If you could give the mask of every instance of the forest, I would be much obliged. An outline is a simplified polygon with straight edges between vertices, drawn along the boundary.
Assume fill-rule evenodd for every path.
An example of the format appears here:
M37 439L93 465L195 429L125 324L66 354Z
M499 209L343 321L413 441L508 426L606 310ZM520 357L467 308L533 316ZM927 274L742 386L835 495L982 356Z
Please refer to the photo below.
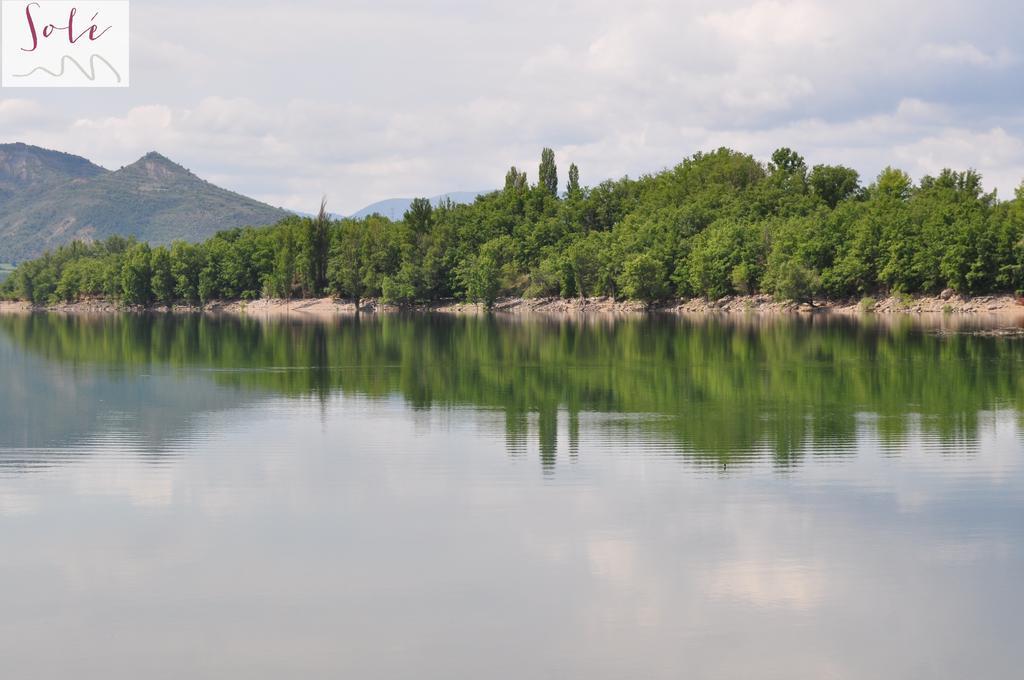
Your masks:
M667 299L769 293L780 299L853 299L886 294L936 294L948 288L963 295L1024 291L1024 184L1009 201L984 190L979 172L946 170L915 183L905 171L888 167L866 186L854 169L840 165L809 165L791 148L778 149L767 163L728 148L696 154L671 169L633 179L628 177L581 187L577 165L570 165L563 189L552 149L543 149L535 183L516 166L507 172L503 189L478 197L473 204L433 206L427 199L416 199L400 221L374 215L361 219L332 219L323 204L317 217L290 216L272 226L230 229L198 244L182 242L155 246L116 236L94 243L75 242L18 265L0 287L2 297L42 303L72 302L92 298L116 299L126 304L204 303L213 300L334 297L357 300L376 298L399 304L461 299L492 305L500 297L609 297L655 302Z

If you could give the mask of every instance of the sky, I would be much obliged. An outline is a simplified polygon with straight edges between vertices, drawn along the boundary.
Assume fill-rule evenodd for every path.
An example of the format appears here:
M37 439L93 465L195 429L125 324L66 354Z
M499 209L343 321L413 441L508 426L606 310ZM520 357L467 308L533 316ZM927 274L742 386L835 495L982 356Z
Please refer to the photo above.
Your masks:
M541 147L554 148L564 182L569 162L577 163L584 184L671 167L695 152L728 146L766 160L777 146L790 146L814 163L841 163L855 167L868 182L889 164L918 177L948 167L980 170L988 187L1009 198L1024 177L1024 50L1016 36L1024 21L1024 2L996 1L905 0L830 2L818 0L681 0L353 1L133 0L131 87L124 89L0 89L0 142L20 141L79 154L114 170L156 149L212 183L294 210L314 211L324 195L332 212L349 213L377 200L500 187L510 164L526 169L535 182Z

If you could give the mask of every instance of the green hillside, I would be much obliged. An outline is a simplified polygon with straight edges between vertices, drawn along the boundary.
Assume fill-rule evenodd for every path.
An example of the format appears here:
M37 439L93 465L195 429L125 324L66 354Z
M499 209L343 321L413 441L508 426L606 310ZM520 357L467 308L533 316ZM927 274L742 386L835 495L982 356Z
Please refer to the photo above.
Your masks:
M0 262L18 262L38 256L45 251L74 240L95 241L114 235L131 236L153 243L167 243L177 239L200 241L223 229L239 226L271 224L288 215L285 211L210 184L160 154L152 152L132 164L112 173L82 158L22 144L0 145Z

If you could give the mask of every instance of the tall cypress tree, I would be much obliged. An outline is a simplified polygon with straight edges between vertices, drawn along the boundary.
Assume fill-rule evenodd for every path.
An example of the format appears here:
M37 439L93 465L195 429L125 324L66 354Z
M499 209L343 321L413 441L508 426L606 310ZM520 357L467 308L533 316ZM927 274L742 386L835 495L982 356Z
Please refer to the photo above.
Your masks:
M317 217L307 220L303 246L304 272L305 286L307 295L320 296L324 292L327 282L327 265L329 250L329 218L326 212L326 198L323 197Z
M527 176L525 171L521 172L513 165L506 174L505 181L505 191L519 193L525 189L527 184Z
M581 188L579 182L579 170L575 163L571 163L568 174L569 176L566 194L569 198L581 196Z
M553 196L557 196L558 192L558 187L557 168L555 162L553 149L545 148L542 151L541 160L539 168L539 185L545 189Z

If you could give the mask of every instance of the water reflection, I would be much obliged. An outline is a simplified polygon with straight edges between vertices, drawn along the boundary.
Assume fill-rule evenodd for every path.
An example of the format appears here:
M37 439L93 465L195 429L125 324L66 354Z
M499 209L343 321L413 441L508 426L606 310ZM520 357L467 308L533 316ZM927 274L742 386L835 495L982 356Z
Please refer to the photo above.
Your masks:
M546 472L553 473L561 446L568 461L578 455L582 418L599 413L586 427L617 438L633 437L716 470L727 471L769 455L780 470L798 466L807 455L841 455L866 438L877 439L881 448L896 451L918 436L931 448L952 453L976 447L980 420L992 412L1015 421L1024 408L1024 341L1002 338L936 334L911 322L882 325L835 317L697 320L671 317L582 321L435 316L346 318L324 323L275 322L202 316L103 316L22 315L0 317L0 348L11 405L0 415L0 445L11 447L84 441L107 420L121 418L153 445L179 435L189 419L212 410L232 408L275 395L326 403L335 395L359 395L380 399L400 397L412 410L470 408L502 411L507 452L519 456L534 448Z
M4 678L409 678L813 678L1014 677L1024 660L1016 625L1024 600L1019 583L1024 563L1024 469L1021 465L1021 344L1003 339L933 335L916 326L868 326L833 320L756 323L654 319L594 323L430 317L345 320L329 324L259 323L235 318L0 316L0 537L0 665Z

